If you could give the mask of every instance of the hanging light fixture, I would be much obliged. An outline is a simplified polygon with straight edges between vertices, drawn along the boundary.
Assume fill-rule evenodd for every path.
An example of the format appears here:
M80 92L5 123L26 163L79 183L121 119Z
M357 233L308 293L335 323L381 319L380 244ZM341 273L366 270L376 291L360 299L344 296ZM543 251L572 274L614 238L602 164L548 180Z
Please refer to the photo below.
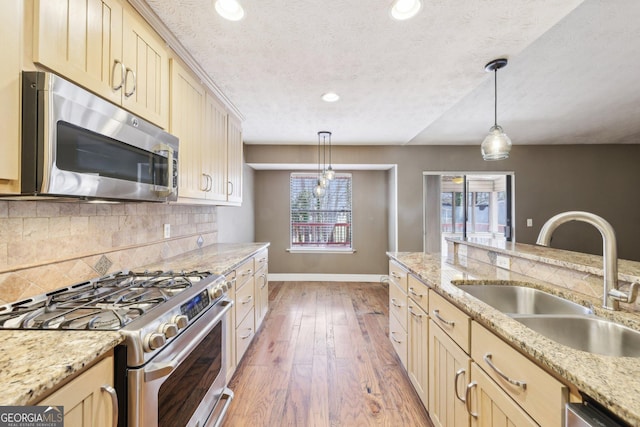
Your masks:
M511 140L504 132L501 126L497 125L497 70L506 66L508 61L504 57L490 62L485 66L485 72L494 71L494 125L490 128L489 135L482 141L481 150L484 160L498 160L507 159L512 146Z
M332 167L331 156L331 137L332 133L328 131L318 131L319 145L322 139L323 155L323 177L328 181L332 181L335 177L335 172ZM327 168L325 163L326 157L327 145L328 145L329 161L329 165Z
M320 132L318 132L319 137L318 142L318 175L317 184L314 189L314 195L318 198L324 196L328 182L324 175L324 164L321 168L321 157L323 153L323 149L321 152L321 145Z

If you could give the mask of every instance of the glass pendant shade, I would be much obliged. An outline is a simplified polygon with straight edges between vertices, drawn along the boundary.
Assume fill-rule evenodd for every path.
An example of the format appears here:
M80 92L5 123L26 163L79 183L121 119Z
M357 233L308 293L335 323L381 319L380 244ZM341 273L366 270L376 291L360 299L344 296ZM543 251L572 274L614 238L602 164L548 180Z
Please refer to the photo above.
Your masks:
M502 160L508 158L512 145L511 139L505 134L501 126L497 125L492 126L488 135L486 136L481 145L481 151L484 160Z
M328 187L329 182L323 174L318 179L318 185L324 189Z
M334 179L335 177L335 172L331 166L330 166L324 171L324 175L323 173L325 179L330 181Z
M314 195L318 198L324 196L325 192L326 191L324 187L321 186L319 182L318 181L318 185L314 188Z

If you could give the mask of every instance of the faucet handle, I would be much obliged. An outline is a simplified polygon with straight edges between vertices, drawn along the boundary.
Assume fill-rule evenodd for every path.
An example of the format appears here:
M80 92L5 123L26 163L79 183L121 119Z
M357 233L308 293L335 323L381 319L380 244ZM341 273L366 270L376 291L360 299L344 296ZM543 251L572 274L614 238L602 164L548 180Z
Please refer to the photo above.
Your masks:
M624 292L617 289L613 289L609 291L608 295L612 298L618 301L626 303L633 303L637 298L638 293L640 285L638 282L633 282L629 287L629 292Z

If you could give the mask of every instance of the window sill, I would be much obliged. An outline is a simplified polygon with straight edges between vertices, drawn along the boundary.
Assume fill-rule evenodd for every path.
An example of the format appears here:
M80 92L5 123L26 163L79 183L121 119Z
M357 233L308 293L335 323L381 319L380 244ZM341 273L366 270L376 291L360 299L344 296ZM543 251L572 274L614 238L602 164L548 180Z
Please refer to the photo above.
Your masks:
M352 248L351 249L319 248L287 248L286 251L290 253L307 253L312 254L310 253L317 254L352 254L356 253L356 250Z

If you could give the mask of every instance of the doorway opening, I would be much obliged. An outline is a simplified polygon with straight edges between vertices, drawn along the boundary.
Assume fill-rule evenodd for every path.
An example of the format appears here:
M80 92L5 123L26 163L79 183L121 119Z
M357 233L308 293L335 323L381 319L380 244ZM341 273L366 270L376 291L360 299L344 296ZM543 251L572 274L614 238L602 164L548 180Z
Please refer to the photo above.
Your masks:
M423 185L424 193L424 251L430 253L439 252L446 253L446 237L484 239L511 241L515 239L515 231L513 227L514 195L514 174L510 172L425 172Z

